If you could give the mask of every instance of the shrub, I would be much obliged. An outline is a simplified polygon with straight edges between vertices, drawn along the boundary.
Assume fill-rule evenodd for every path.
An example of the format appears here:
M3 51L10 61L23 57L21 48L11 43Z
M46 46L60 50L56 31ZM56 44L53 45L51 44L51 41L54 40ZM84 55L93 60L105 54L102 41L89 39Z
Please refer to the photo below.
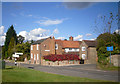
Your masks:
M68 54L60 55L50 54L52 55L43 56L43 59L55 62L56 61L71 60L80 60L78 55Z

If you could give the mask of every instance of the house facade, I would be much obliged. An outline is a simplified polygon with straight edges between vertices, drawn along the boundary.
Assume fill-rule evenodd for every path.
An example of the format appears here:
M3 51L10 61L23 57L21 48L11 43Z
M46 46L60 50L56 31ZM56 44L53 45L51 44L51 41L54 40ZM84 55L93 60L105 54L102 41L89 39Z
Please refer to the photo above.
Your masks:
M84 52L81 52L81 48L83 46L84 46L89 48L87 52L85 51L86 56L88 56L90 59L92 56L91 57L92 53L90 52L94 52L91 50L95 50L93 48L95 47L88 46L84 41L80 42L82 41L74 41L72 36L68 38L70 39L68 40L63 40L55 39L54 37L50 37L45 39L42 39L37 41L32 44L31 43L30 55L31 63L34 64L41 64L42 66L42 57L47 55L54 54L60 54L58 55L67 54L75 54L79 55L80 59L82 56L82 54L80 54ZM87 55L88 53L88 51L90 55L91 54L90 56Z
M84 60L84 64L96 64L97 55L96 46L96 41L84 40L83 40L80 46L80 48L79 57Z

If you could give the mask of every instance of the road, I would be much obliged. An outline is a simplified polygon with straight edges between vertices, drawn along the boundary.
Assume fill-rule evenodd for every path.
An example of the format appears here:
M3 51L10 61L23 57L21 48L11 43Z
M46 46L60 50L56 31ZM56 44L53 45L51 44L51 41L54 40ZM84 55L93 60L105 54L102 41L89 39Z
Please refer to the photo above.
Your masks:
M117 81L118 81L118 71L107 71L96 69L96 65L92 64L77 65L65 66L44 66L32 64L23 64L22 62L21 66L24 67L37 70L44 72L50 73L63 75L67 76L82 77L95 79L102 80ZM14 66L14 63L8 62L6 62L6 65Z

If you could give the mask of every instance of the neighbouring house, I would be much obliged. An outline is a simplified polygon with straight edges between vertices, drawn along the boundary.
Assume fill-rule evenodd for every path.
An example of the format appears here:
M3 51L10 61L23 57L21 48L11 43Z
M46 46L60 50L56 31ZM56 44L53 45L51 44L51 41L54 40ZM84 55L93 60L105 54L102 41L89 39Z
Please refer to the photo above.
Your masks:
M54 42L55 40L55 45L56 49L55 53L58 54L75 54L79 55L79 47L81 43L80 41L73 41L73 37L72 36L68 38L70 39L68 40L59 40L55 39Z
M81 58L81 53L83 52L80 52L80 48L82 43L83 45L83 40L82 42L80 41L74 41L72 36L68 38L70 39L68 40L64 40L56 39L53 37L55 36L39 40L31 44L31 50L30 48L31 57L30 57L32 65L33 64L41 64L42 66L42 59L43 61L42 57L47 55L54 54L62 55L63 54L75 54L80 56ZM87 44L84 46L89 47L89 54L92 54L89 56L93 57L91 55L93 54L90 52L94 52L91 50L94 50L92 49L96 47L94 46L95 47L90 46ZM96 52L95 53L96 55Z
M96 64L97 55L96 46L96 41L87 40L83 40L80 46L80 48L79 57L84 60L84 64Z

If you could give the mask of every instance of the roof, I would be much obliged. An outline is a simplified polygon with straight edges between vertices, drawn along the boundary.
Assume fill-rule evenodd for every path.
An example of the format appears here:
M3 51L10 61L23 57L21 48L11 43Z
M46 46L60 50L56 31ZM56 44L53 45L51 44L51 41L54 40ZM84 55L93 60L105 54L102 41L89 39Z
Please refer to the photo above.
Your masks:
M60 40L56 40L54 41L63 47L61 48L79 48L79 47L81 43L80 41L70 41Z
M87 40L83 40L86 44L88 47L96 47L96 41Z
M43 42L45 40L49 38L45 38L45 39L38 40L31 44L32 45L39 44Z

